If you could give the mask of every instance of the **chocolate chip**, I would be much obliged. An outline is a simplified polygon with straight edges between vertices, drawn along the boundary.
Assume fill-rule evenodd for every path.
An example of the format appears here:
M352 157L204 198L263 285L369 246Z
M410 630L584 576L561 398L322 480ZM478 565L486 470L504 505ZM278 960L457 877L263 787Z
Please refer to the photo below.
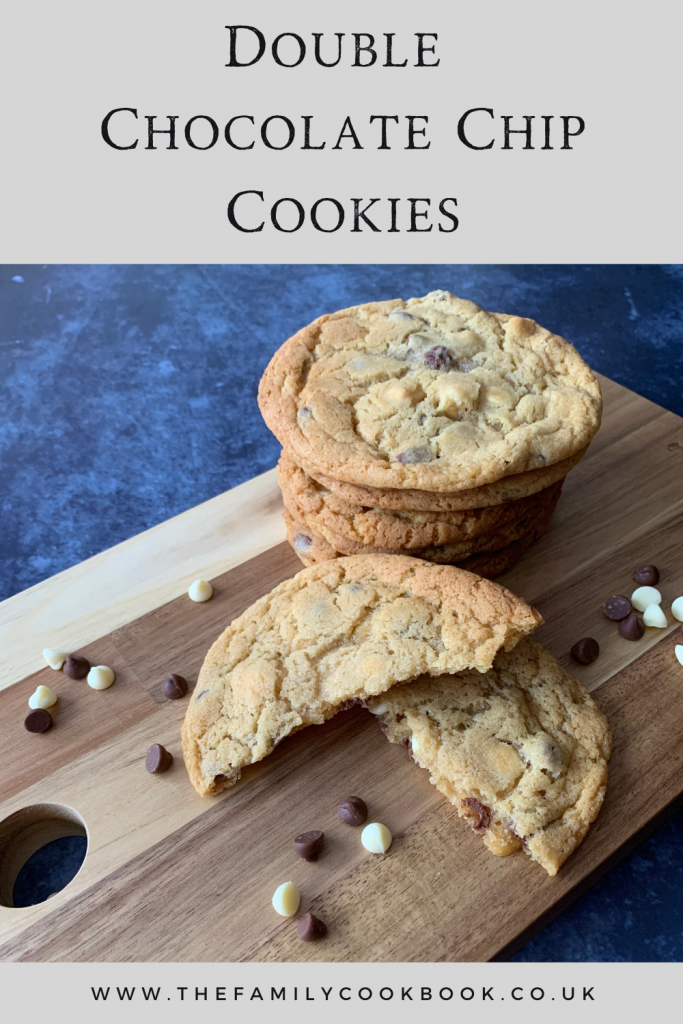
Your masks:
M398 741L399 746L405 753L407 758L413 761L413 755L411 738L404 738ZM383 723L379 726L383 731L387 731L388 727Z
M368 813L366 803L360 798L352 795L337 806L338 816L342 822L352 826L358 826L364 823L367 819Z
M47 731L52 727L53 721L49 712L44 709L31 710L24 720L24 725L27 731L34 733L43 733Z
M565 758L561 749L555 744L550 741L545 741L542 746L542 752L548 762L555 767L561 767L564 763Z
M402 464L415 464L429 462L431 459L431 452L428 447L416 446L401 453L396 457L396 461Z
M629 599L622 595L614 595L605 602L603 609L606 616L613 621L620 621L624 619L631 613L632 609L631 603Z
M311 547L312 543L311 537L303 533L296 533L294 540L294 546L296 550L306 550Z
M154 743L147 752L145 765L148 772L152 774L158 774L164 772L170 768L173 762L173 755L160 744Z
M311 830L302 833L296 836L293 842L293 849L299 856L308 861L313 861L317 859L323 844L324 838L324 833L319 830Z
M634 613L633 613L620 622L619 629L620 635L626 639L634 641L638 640L643 636L645 629L642 618Z
M596 660L599 654L600 650L598 642L594 638L586 637L578 641L571 649L571 656L578 662L584 665L590 664Z
M457 361L456 368L458 372L468 373L480 364L476 363L474 360L463 358ZM545 461L545 456L539 454L539 458Z
M660 576L658 568L653 565L644 565L637 568L633 574L633 580L641 586L654 586L659 582Z
M182 698L187 693L188 685L185 678L175 673L170 673L163 681L161 687L163 694L168 698L174 700Z
M311 913L307 913L300 918L297 924L297 937L303 941L314 941L323 938L327 933L327 928L325 924Z
M447 348L442 345L437 345L425 352L423 358L426 365L435 370L442 370L451 368L453 364L453 357Z
M461 806L472 809L477 815L477 819L472 825L473 831L484 831L490 826L490 815L488 810L480 801L475 798L466 798L461 800Z
M86 677L90 671L91 665L87 659L81 656L75 655L69 655L66 659L63 668L64 674L73 679L78 680Z

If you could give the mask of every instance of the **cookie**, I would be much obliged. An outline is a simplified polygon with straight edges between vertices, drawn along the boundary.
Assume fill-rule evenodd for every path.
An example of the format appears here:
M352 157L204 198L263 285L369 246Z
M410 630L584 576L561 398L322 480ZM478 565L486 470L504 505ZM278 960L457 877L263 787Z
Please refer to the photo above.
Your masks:
M459 567L488 579L494 579L512 569L520 560L533 543L547 532L551 524L552 512L544 518L540 519L523 537L501 549L490 552L480 552L460 562L454 563Z
M366 555L327 561L305 569L256 602L227 628L207 653L182 729L184 759L193 785L201 795L215 793L235 783L243 768L266 757L283 738L305 726L322 723L351 701L366 699L415 676L465 669L487 670L500 647L510 648L542 621L538 612L501 586L450 566L438 566L404 556Z
M460 546L460 554L464 557L477 551L502 547L521 536L529 522L542 514L549 505L555 506L562 488L563 480L535 495L502 505L483 509L449 513L393 512L350 505L312 480L283 454L278 465L278 477L285 505L294 517L327 539L340 551L347 554L359 553L358 546L369 546L382 550L407 550L448 545Z
M463 557L457 553L457 546L434 547L410 552L413 557L417 557L440 564L452 564L491 580L512 568L535 541L549 529L554 507L550 507L544 515L536 519L519 539L500 548ZM331 542L308 527L285 507L283 511L288 541L304 565L309 566L318 562L344 556ZM382 553L372 550L365 549L365 553Z
M445 564L451 564L484 551L495 551L503 548L525 536L539 521L548 521L554 510L560 494L555 494L544 506L514 522L508 523L502 527L468 541L456 542L439 545L430 545L405 551L406 554ZM314 532L328 541L339 554L348 555L377 553L386 554L397 554L404 553L404 549L383 547L352 541L316 524L311 517L301 517L295 510L288 508L289 513L307 530Z
M450 512L489 507L526 497L545 489L568 474L585 455L587 447L573 456L549 467L507 477L493 483L469 490L441 493L408 489L366 487L331 478L305 466L304 470L308 476L346 502L370 508L401 511L432 512Z
M557 660L535 641L524 637L512 651L498 653L492 668L483 674L471 671L414 681L367 702L391 742L407 744L416 763L430 771L431 781L469 822L493 853L503 857L522 848L552 876L583 839L602 806L607 782L612 739L607 721L585 689L565 672Z
M274 356L260 381L259 402L265 421L298 465L343 481L378 488L404 488L441 492L467 490L560 462L585 449L599 427L602 405L598 381L570 343L524 318L489 313L442 290L422 298L366 304L321 317L285 343Z
M341 557L339 552L323 537L308 529L302 521L294 517L285 506L283 510L283 517L285 524L287 540L306 568L317 563Z

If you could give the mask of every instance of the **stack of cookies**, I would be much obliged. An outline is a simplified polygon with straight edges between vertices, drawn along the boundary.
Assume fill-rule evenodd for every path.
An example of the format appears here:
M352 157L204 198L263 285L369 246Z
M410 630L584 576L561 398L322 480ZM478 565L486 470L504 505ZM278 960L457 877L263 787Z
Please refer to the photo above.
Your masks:
M489 313L442 290L421 298L368 304L321 317L285 343L266 368L259 391L259 403L266 422L284 446L278 470L289 542L305 565L351 554L404 553L438 563L457 565L489 578L508 570L549 526L566 474L579 462L601 422L600 384L572 345L526 318Z

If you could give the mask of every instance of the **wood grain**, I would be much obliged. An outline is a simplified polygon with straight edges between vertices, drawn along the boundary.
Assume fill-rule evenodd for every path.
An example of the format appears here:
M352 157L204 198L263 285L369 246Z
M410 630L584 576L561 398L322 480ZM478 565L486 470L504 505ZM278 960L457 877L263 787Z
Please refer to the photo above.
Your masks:
M43 960L226 960L422 961L490 959L553 914L554 909L596 876L616 850L656 818L683 788L683 716L662 730L662 709L680 704L681 678L671 670L674 638L668 637L598 689L597 700L613 726L615 744L607 802L587 839L553 880L521 853L502 860L494 858L429 783L427 774L382 739L375 722L361 712L345 713L308 735L299 734L285 742L258 777L67 904L0 947L0 959ZM370 856L361 849L357 831L337 821L334 805L351 791L365 794L372 817L380 817L394 832L394 843L386 858ZM277 883L294 877L303 894L302 911L313 910L331 929L324 944L299 943L292 923L275 917L268 902ZM321 827L328 838L318 863L300 862L290 848L291 837L304 827ZM302 772L315 784L302 794ZM137 911L144 893L144 912Z
M281 517L281 500L274 469L221 495L46 580L0 604L0 690L44 666L42 648L73 651L186 591L196 578L212 578L283 541L285 532Z
M428 776L383 739L373 719L361 711L342 713L323 727L289 737L268 760L248 770L237 788L204 801L192 790L180 759L179 729L187 702L164 700L159 684L168 671L180 672L193 684L207 648L232 618L300 566L287 544L279 544L279 498L267 473L225 504L240 521L240 537L227 539L218 511L173 521L111 552L97 565L88 563L9 601L15 632L7 679L34 661L36 648L62 645L63 632L39 638L40 623L66 623L66 613L58 604L59 587L66 590L85 654L116 669L116 686L100 694L45 667L0 692L0 730L7 754L0 765L0 823L27 806L60 803L81 814L88 831L88 855L73 883L45 904L19 909L0 907L0 960L474 960L502 957L586 886L683 792L681 669L673 654L675 623L632 644L600 612L606 596L632 590L631 571L642 561L661 565L665 611L683 589L683 487L683 420L605 381L605 424L585 459L568 478L552 529L503 582L538 605L547 620L538 637L568 666L568 650L579 637L593 634L601 644L601 657L591 666L570 668L594 693L613 727L615 746L607 802L588 838L553 880L521 853L502 861L491 856L429 783ZM303 893L302 910L312 909L328 923L330 935L322 944L303 944L269 906L273 889L286 878L295 878ZM335 804L353 791L367 799L373 819L385 821L396 837L388 857L376 858L363 852L357 831L338 822ZM41 737L23 730L26 699L40 681L61 694L55 728ZM291 839L298 831L318 827L329 837L319 862L309 865L292 854ZM151 742L163 742L177 758L170 772L153 778L144 771L144 755ZM201 574L214 579L215 598L206 604L193 605L184 593L188 581ZM214 529L216 562L193 560L191 531L205 525L196 549L208 557ZM178 542L185 575L181 585L171 577ZM233 567L215 573L225 557Z

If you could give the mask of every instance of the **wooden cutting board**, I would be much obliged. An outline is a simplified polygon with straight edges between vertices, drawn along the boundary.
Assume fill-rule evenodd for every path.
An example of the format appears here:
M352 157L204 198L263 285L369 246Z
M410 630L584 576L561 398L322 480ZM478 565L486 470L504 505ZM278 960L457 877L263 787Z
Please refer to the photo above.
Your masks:
M601 657L590 667L571 666L608 716L615 742L606 804L585 842L552 880L522 853L502 860L493 857L400 749L387 743L371 716L358 709L287 739L271 758L247 771L240 785L217 798L200 799L189 784L180 756L179 732L187 701L164 701L159 684L169 670L185 675L193 685L207 648L233 617L301 566L283 540L277 484L272 471L0 605L0 645L4 653L0 697L0 902L10 902L14 875L29 854L53 836L88 831L88 852L81 871L67 888L41 905L23 909L0 905L0 960L214 961L263 960L387 961L504 959L592 882L668 811L683 791L683 669L675 659L670 602L683 591L683 420L605 379L605 421L587 456L568 478L551 530L502 581L538 607L547 621L536 635L569 668L568 648L588 634L600 641ZM660 566L668 630L649 629L639 643L625 641L600 608L611 593L631 593L633 568L648 561ZM110 691L96 692L40 665L43 646L83 651L93 663L111 664L118 677ZM328 923L329 937L316 945L297 941L294 923L275 916L269 902L276 886L291 877L302 891L302 911L311 910ZM366 799L372 819L387 823L395 837L384 859L364 853L357 831L338 822L335 805L351 793ZM28 697L40 682L53 686L60 698L55 727L43 736L28 735L22 725ZM308 828L322 828L329 840L317 864L302 861L290 850L293 835ZM143 766L151 742L165 744L177 758L168 774L152 778ZM214 578L214 600L197 606L186 597L187 584L199 575Z

